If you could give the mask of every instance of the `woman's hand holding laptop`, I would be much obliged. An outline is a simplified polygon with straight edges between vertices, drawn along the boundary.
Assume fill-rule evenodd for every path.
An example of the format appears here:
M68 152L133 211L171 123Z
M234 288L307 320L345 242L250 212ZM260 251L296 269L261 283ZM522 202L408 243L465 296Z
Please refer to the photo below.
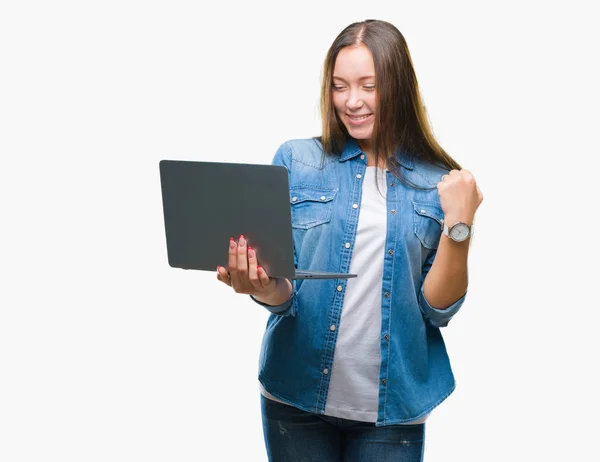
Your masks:
M278 278L270 278L262 267L258 266L256 251L247 245L247 241L242 234L237 243L231 237L229 247L229 273L225 267L217 266L217 279L222 282L233 288L236 293L249 294L262 303L275 306L280 305L287 301L292 293L292 284L288 279Z

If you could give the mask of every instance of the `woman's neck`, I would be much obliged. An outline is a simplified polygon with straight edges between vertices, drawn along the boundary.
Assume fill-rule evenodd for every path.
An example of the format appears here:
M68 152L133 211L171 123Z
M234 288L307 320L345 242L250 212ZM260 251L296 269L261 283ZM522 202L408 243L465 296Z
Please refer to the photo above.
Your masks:
M387 169L387 164L386 159L379 158L378 160L378 164L377 165L376 160L374 154L371 154L367 153L366 152L368 161L367 166L377 166L382 169Z
M367 166L376 166L376 160L372 148L371 140L355 140L360 148L367 156L368 161ZM379 158L379 168L386 169L387 164L385 159Z
M361 140L355 140L359 147L369 158L373 157L373 155L372 144L370 139L365 139Z

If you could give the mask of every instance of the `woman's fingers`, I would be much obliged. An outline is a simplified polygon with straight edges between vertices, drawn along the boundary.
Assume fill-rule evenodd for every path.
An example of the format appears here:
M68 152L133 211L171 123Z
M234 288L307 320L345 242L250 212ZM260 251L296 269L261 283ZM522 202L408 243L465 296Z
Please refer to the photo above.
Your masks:
M264 269L264 268L258 266L257 269L257 273L262 286L263 287L267 287L272 282Z
M238 246L234 239L230 237L230 241L228 255L228 263L229 271L231 286L235 288L241 286L237 272L238 258L237 251L238 253Z
M258 265L258 259L257 252L253 249L249 248L248 252L249 272L250 280L254 287L259 288L266 288L270 286L273 281L268 275L265 269Z
M242 234L237 241L230 239L229 254L229 273L231 285L237 293L249 293L257 289L263 288L254 268L254 283L251 279L250 270L251 263L249 261L248 242ZM256 255L253 249L249 252L253 254L253 260L256 265Z
M250 284L254 287L258 289L262 288L262 284L260 279L258 275L258 267L256 251L252 247L248 247L247 253L248 259L248 276Z
M230 239L229 254L229 274L224 267L218 267L218 279L226 283L239 293L257 293L270 286L273 282L264 269L258 265L258 256L256 250L250 246L242 234L237 243L233 239Z
M227 271L224 267L218 266L217 267L217 279L222 282L230 286L232 285L231 282L229 273Z
M237 246L237 264L236 268L237 274L241 282L247 282L248 274L248 266L247 243L245 238L242 234L239 238Z

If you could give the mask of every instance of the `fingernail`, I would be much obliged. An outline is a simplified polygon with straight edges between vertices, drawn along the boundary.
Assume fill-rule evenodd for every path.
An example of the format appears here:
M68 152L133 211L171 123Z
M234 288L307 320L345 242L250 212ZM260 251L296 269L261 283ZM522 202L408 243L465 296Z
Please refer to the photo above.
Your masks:
M238 242L240 246L244 246L246 242L245 243L245 239L243 235L240 235L239 241Z
M236 248L235 247L235 240L234 242L233 237L230 241L230 249Z
M249 257L253 257L255 256L254 251L251 247L248 247L248 255Z

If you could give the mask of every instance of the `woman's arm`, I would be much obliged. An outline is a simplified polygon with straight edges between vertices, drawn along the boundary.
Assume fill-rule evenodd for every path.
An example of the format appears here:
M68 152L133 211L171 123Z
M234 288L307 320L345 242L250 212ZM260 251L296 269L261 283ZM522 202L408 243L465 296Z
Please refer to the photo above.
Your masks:
M427 275L424 282L424 295L429 304L433 307L439 309L444 309L449 307L462 297L466 293L468 285L468 275L467 262L470 238L463 242L456 242L442 234L436 256L432 266ZM460 220L465 223L470 224L468 221Z
M434 308L443 309L450 307L466 293L468 285L468 270L467 266L470 238L462 242L456 242L444 234L442 234L435 259L425 279L423 286L423 294L428 303ZM440 203L444 212L445 224L449 227L460 221L472 226L476 211L483 199L481 192L478 187L473 176L468 170L451 170L437 185L440 198Z

